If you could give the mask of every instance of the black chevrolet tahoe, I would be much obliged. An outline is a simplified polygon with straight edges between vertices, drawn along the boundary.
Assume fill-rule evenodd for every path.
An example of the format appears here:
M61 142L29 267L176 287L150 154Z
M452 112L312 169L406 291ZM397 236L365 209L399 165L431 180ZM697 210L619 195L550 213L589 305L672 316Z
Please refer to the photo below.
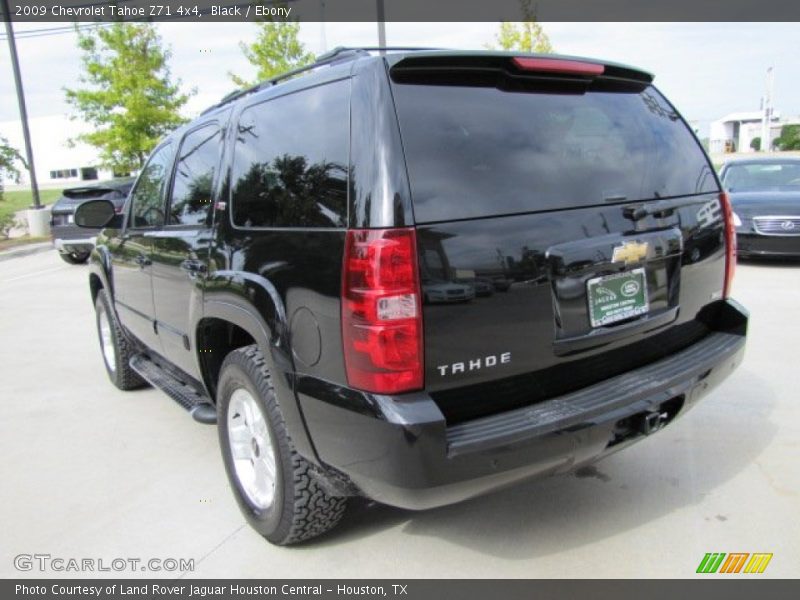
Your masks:
M100 229L90 261L90 286L105 366L111 381L123 391L149 383L163 390L201 422L217 424L222 455L236 500L250 525L274 544L293 544L325 532L340 520L348 497L358 495L408 510L451 504L533 476L568 472L641 440L682 415L742 362L748 316L729 296L735 261L735 235L730 206L707 157L684 119L652 84L652 75L628 66L577 58L490 52L335 50L306 68L231 95L159 143L138 177L122 215L103 199L85 202L75 212L78 225ZM459 301L430 301L422 290L432 288ZM485 282L504 282L499 293L474 293Z

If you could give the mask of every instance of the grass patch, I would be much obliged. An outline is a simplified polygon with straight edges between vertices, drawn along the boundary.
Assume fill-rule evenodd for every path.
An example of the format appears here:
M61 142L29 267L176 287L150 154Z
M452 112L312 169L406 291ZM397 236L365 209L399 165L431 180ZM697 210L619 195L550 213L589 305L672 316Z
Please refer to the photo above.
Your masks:
M14 247L43 242L50 241L50 237L31 237L27 235L21 237L3 240L0 240L0 251L9 249Z
M7 214L12 214L18 211L27 209L33 204L31 190L16 190L14 191L4 191L0 205L0 217ZM40 189L40 200L43 205L47 205L51 204L60 197L62 191L59 187L58 189Z

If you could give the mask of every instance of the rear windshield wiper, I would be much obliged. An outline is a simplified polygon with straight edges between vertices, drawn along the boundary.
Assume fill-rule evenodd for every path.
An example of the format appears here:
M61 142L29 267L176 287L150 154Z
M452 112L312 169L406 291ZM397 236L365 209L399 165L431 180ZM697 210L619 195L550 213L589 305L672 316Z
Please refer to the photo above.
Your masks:
M657 218L663 218L671 215L677 209L695 204L698 200L695 198L678 198L670 200L658 200L637 204L627 205L623 207L623 214L625 218L635 221L640 220L648 216L653 216Z

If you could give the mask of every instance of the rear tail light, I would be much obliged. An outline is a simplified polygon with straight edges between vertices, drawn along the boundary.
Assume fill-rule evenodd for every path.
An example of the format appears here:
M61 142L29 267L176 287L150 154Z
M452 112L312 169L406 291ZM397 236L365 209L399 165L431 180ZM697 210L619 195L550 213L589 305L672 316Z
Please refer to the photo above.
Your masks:
M723 291L723 297L727 299L730 295L732 282L734 276L736 264L736 232L732 208L728 194L722 191L719 198L722 209L724 222L724 233L726 253L725 258L726 264Z
M423 335L420 286L417 265L416 237L414 228L402 229L348 230L345 244L342 295L342 328L345 364L348 382L351 387L377 393L399 393L420 389L423 385Z
M515 66L520 69L530 71L557 73L593 76L598 76L603 74L605 70L604 65L594 63L570 60L548 58L514 57L512 60Z

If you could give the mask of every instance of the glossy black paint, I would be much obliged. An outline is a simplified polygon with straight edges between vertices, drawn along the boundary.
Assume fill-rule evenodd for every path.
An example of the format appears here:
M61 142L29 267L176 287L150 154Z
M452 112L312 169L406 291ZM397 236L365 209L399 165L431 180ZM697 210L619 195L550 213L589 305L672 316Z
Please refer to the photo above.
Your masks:
M356 61L353 70L351 105L351 141L351 172L349 226L353 228L377 228L404 227L414 224L414 219L409 186L400 134L387 72L383 61Z
M776 157L737 160L724 164L720 172L720 179L728 191L734 213L740 218L741 224L737 226L737 252L740 258L800 258L800 225L778 235L770 234L757 230L754 224L754 217L772 217L779 220L783 217L800 219L800 158L792 157ZM732 167L769 167L771 166L793 169L798 178L791 180L792 174L786 177L785 185L770 185L769 178L747 182L744 187L738 187Z
M701 226L697 216L707 204L719 204L714 194L693 198L690 204L663 218L648 217L634 224L623 215L624 205L602 206L582 209L418 226L418 243L423 252L436 252L450 271L474 273L478 277L504 276L514 281L507 293L497 294L457 305L426 305L424 309L426 341L426 388L433 392L548 368L568 360L579 369L580 359L636 342L657 332L648 319L640 319L621 341L608 337L623 324L595 330L590 327L586 305L586 280L626 269L624 264L611 262L613 248L626 240L649 242L649 254L645 261L651 307L650 319L678 307L673 319L661 326L692 321L704 306L722 295L724 256L721 220ZM440 366L511 352L511 361L494 367L441 375ZM556 346L571 340L578 350L582 339L588 343L580 356L560 357ZM697 244L700 234L709 238L704 244ZM607 345L597 346L606 333Z
M614 408L598 411L587 411L561 427L556 422L548 433L509 440L499 436L483 437L480 449L460 452L450 443L455 431L427 393L408 394L399 397L371 396L368 401L379 413L379 417L340 402L320 402L319 398L330 398L340 393L332 388L327 396L310 387L300 391L299 396L311 435L322 460L339 468L369 497L384 503L408 509L424 509L454 503L529 477L566 472L626 447L644 438L631 424L637 417L654 412L668 411L670 421L685 414L700 399L729 375L742 361L748 316L740 306L731 302L714 304L710 330L721 333L724 341L715 352L709 353L675 377L667 378L645 394L639 392L645 380L633 369L621 375L617 382L621 393L612 399ZM673 355L662 362L667 366L679 355Z
M665 356L641 354L642 344L662 345L660 335L674 329L682 340L669 349L688 346L718 327L724 262L722 221L704 216L719 205L715 193L687 197L678 207L632 220L622 203L416 225L421 266L492 283L496 289L465 302L424 306L426 390L390 397L349 389L345 377L340 318L341 269L347 227L279 228L236 226L232 217L232 169L240 116L248 106L345 79L350 82L350 157L348 191L348 228L415 226L414 213L401 136L385 61L377 56L334 65L257 92L205 113L200 120L173 133L167 141L178 147L185 135L200 123L214 120L224 130L208 222L194 227L134 227L129 202L123 226L102 231L92 258L90 281L94 295L101 286L111 292L119 319L141 349L214 398L217 373L227 351L255 342L264 354L289 432L298 452L310 461L345 473L368 495L389 503L417 508L457 500L516 478L508 472L529 464L527 475L561 468L577 461L574 448L592 438L586 457L599 456L614 426L610 420L596 430L527 441L522 448L497 448L485 456L447 460L447 428L456 422L505 410L491 395L476 397L479 408L467 417L450 418L436 395L455 391L471 394L472 386L499 383L520 376L536 379L554 369L578 370L615 352L613 364L592 372L584 386L630 369L636 357L654 361ZM585 303L585 279L624 268L610 260L614 247L627 240L648 241L650 250L644 262L654 312L648 317L599 332L587 326ZM443 377L438 366L480 359L485 366L487 356L501 357L494 366ZM710 358L716 379L732 364L728 355ZM703 384L693 380L682 392L693 398ZM439 489L417 496L407 491L428 486ZM163 214L168 214L169 193L162 197ZM570 391L554 388L550 397ZM460 490L444 490L455 482Z
M800 217L800 191L790 192L763 191L765 192L730 192L733 209L741 220L741 226L737 226L737 252L740 257L758 257L795 258L800 257L800 225L787 234L779 235L764 234L754 227L754 217L767 217Z
M771 236L737 231L737 254L741 259L756 258L796 259L800 258L800 236Z

